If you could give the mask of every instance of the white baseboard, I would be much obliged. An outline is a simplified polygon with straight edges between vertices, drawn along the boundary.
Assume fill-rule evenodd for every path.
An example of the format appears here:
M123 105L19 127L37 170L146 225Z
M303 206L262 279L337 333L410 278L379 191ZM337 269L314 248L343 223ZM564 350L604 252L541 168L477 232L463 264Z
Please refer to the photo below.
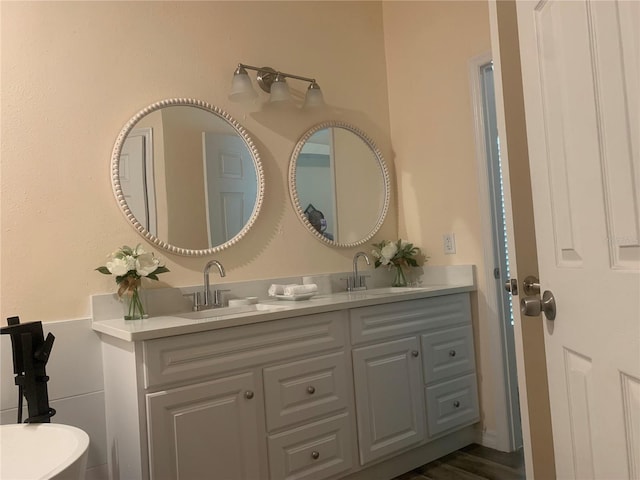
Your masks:
M496 431L491 430L487 430L482 432L480 442L483 446L494 449L500 450L498 447L498 436Z

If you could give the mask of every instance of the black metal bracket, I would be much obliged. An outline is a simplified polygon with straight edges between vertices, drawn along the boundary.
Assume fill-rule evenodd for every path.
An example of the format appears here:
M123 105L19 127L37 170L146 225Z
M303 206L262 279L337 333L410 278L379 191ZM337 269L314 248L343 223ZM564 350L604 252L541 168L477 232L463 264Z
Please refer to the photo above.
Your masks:
M19 388L18 423L22 423L22 395L27 401L29 416L24 423L49 423L51 417L55 414L55 410L49 407L47 384L49 378L46 374L45 366L49 359L55 338L50 332L45 339L41 321L20 324L19 316L7 318L8 326L0 328L0 334L10 335L12 345L15 383Z

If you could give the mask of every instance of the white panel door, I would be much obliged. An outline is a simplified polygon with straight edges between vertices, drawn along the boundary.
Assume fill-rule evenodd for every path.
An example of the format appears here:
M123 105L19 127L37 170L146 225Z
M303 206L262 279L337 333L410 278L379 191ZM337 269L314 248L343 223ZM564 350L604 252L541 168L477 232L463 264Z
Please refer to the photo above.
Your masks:
M557 477L563 479L640 479L640 192L639 127L640 1L517 1L523 81L541 285L556 296L557 314L555 321L544 320L547 362Z
M419 354L419 343L416 336L360 348L352 350L360 459L363 465L369 462L418 443L425 439L425 417L424 396Z
M253 213L257 192L257 183L255 169L251 155L242 138L235 135L203 132L203 152L207 221L210 246L218 246L230 240L240 232Z

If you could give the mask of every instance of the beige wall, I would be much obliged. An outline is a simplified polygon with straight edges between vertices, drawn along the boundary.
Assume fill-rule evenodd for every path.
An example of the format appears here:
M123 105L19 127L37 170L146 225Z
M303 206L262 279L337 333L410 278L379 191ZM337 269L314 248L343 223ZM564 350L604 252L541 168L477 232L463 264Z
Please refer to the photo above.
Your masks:
M367 132L380 148L395 179L391 210L379 234L372 240L406 238L424 249L433 264L474 264L483 269L475 158L467 60L490 49L487 7L484 2L239 2L43 2L0 2L2 35L1 136L1 320L18 313L25 320L56 320L89 316L89 294L115 291L114 279L93 271L118 246L142 241L119 211L111 190L108 167L113 144L124 123L144 106L164 98L189 97L204 100L226 110L252 133L263 160L266 178L266 197L262 212L251 232L237 245L214 256L226 266L228 281L349 270L355 249L332 249L312 237L294 215L287 189L288 160L297 139L312 125L330 119L344 120ZM304 115L242 107L227 100L232 72L238 62L275 67L284 71L317 78L329 107L320 113ZM208 258L185 258L154 249L172 270L160 278L171 286L200 284L202 267ZM481 369L492 341L485 334L487 320L476 314L484 294L483 275L478 275L479 289L475 304ZM485 371L480 375L484 423L489 430L494 424L490 408L493 373ZM442 254L442 233L456 233L457 255ZM301 98L306 84L289 81L294 94Z
M296 140L312 125L331 118L350 122L370 134L389 160L391 156L381 3L373 2L242 2L1 2L2 79L1 92L1 216L1 319L18 314L24 321L68 319L89 316L89 294L114 292L115 279L92 270L105 262L107 254L123 244L135 245L142 240L121 214L111 191L109 164L114 141L124 124L143 107L164 98L189 97L204 100L227 111L253 134L265 167L267 200L253 230L237 245L214 256L226 266L228 281L349 270L355 249L332 249L311 236L295 216L287 192L287 164ZM270 67L318 79L330 108L313 115L251 110L227 100L232 74L238 62ZM158 251L171 271L160 279L174 286L198 285L206 258L186 258ZM394 204L378 238L394 238L397 230ZM307 84L293 80L289 84L296 96L302 97Z
M490 370L493 340L488 336L489 324L493 319L485 318L485 294L482 234L477 181L477 166L469 76L469 59L491 51L488 11L486 2L470 1L439 1L417 2L383 2L386 56L388 76L391 135L399 196L399 235L421 246L430 259L427 265L476 264L478 291L473 302L478 362L481 372L479 379L484 427L489 431L495 428L496 423L493 407L493 382L502 381L501 373ZM444 255L442 235L448 232L455 233L457 254Z

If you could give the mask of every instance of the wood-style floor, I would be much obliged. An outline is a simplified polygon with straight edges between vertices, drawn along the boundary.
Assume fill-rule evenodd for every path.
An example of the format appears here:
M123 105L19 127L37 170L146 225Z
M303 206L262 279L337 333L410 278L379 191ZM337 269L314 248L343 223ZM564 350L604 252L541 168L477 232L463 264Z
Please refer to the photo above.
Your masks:
M393 480L525 480L524 461L522 451L510 453L503 453L477 444L473 444L398 477Z

